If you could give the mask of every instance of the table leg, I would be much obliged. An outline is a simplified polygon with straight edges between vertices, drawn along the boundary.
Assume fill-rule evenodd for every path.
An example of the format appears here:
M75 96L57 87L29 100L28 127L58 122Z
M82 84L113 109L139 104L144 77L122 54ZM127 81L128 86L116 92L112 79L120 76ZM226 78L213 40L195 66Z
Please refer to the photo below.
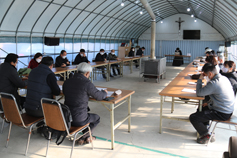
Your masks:
M128 117L129 115L128 122L128 131L130 134L131 128L131 94L128 99Z
M120 77L123 77L123 62L120 62Z
M133 60L131 60L130 63L130 73L132 73L133 69L132 71Z
M110 70L111 64L108 64L107 67L107 78L106 78L108 82L110 79Z
M203 111L202 110L202 107L203 101L201 100L199 100L199 112Z
M94 74L94 68L91 73L91 81L93 84Z
M174 109L174 97L172 97L172 104L171 109L171 113L173 113Z
M114 104L111 104L110 107L110 116L111 130L111 148L113 151L114 147Z
M66 72L64 72L64 81L66 81Z
M162 134L162 112L163 108L162 110L163 106L163 96L160 96L160 126L159 133Z

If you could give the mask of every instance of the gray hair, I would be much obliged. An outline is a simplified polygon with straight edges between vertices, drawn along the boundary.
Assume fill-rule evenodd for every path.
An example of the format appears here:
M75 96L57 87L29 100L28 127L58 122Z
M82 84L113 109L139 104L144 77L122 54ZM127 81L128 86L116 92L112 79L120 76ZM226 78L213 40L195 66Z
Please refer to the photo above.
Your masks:
M80 63L77 67L77 72L84 74L88 72L92 72L92 68L91 65L85 62Z

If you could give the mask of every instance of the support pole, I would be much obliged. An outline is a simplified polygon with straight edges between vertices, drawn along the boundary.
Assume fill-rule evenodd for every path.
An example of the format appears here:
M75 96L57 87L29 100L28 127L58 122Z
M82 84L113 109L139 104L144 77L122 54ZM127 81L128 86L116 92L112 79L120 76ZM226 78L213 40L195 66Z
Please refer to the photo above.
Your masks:
M155 40L156 34L156 21L154 20L152 20L151 25L151 59L156 59L155 52L155 46L156 38Z

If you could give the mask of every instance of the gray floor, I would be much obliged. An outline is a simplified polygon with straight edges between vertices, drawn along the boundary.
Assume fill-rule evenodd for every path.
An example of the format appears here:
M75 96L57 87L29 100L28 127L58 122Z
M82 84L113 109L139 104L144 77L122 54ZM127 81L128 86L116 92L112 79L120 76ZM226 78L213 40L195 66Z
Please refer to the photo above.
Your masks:
M228 140L230 136L236 135L235 131L224 130L220 128L216 129L216 142L212 143L208 146L202 145L196 143L196 132L190 123L173 120L163 119L163 134L158 134L159 126L160 101L159 92L185 67L174 67L168 66L166 78L158 84L153 79L143 82L143 78L139 78L139 70L134 68L134 71L131 75L126 67L125 69L123 78L118 77L112 78L110 82L106 82L102 79L95 81L95 85L117 88L122 89L134 90L136 92L132 97L132 124L131 133L127 133L127 122L123 123L115 132L115 150L110 150L110 117L109 113L101 104L92 102L89 103L92 113L96 113L101 116L101 121L97 128L95 129L94 134L98 138L94 143L95 149L91 150L91 145L77 146L74 151L73 157L79 157L83 158L92 157L104 158L125 157L133 158L169 157L216 158L222 158L222 153L228 149ZM27 139L27 132L19 127L13 126L8 149L4 147L7 136L8 129L6 125L3 134L0 134L0 158L16 158L25 157L24 152ZM46 144L46 140L38 134L33 134L32 136L28 153L28 157L36 158L45 156ZM62 158L69 157L72 142L67 139L59 146L55 145L55 143L51 141L48 157L51 158ZM175 108L174 115L179 114L188 115L196 111L197 106L185 104L175 104ZM127 115L127 106L123 105L115 110L115 121L120 120ZM171 104L167 102L164 105L164 113L170 114L170 110ZM228 128L230 126L220 125L219 126Z

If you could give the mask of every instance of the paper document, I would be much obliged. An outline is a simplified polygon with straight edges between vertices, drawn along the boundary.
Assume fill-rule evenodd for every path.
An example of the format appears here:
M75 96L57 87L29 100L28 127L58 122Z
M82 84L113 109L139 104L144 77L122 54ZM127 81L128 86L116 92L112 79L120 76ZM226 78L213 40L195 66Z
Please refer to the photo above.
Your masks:
M59 85L60 90L62 90L62 85Z
M194 82L188 82L188 84L192 85L196 85L198 83ZM204 83L201 84L204 85Z
M182 91L183 92L197 93L196 92L196 90L184 88Z
M124 57L127 58L133 58L131 57Z
M109 97L115 92L113 91L108 91L107 96L108 97Z
M198 71L201 71L202 70L202 66L198 66Z
M97 89L101 91L102 90L107 90L107 88L102 88L96 87Z

